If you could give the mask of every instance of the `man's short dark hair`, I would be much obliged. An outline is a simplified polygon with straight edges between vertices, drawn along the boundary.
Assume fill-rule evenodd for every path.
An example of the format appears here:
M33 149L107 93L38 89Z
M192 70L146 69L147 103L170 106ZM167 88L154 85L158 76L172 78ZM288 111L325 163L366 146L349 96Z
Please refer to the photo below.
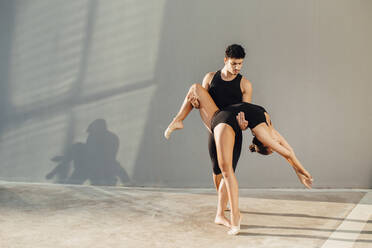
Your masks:
M231 44L233 45L230 45L226 48L225 55L226 58L231 58L240 59L245 58L245 53L244 49L241 45L235 44Z

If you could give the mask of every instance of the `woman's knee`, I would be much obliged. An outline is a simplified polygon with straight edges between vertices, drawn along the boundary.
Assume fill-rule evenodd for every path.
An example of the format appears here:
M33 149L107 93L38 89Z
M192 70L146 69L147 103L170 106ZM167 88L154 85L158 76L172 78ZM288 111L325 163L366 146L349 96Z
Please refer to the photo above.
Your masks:
M203 89L203 86L202 85L198 83L194 83L190 88L190 92L191 92L197 96L199 92Z
M219 163L222 176L224 177L222 178L226 178L232 175L230 174L233 173L232 164L227 162L223 162Z
M199 83L195 83L193 84L192 84L191 88L195 89L199 89L203 86Z
M189 97L194 96L196 96L196 93L201 85L197 83L194 83L194 85L193 83L189 89L189 92L188 93Z
M196 83L191 86L187 96L187 99L195 108L194 104L196 104L195 102L199 100L200 92L202 89L203 88L201 84ZM197 105L201 104L199 103L199 101Z
M222 171L222 175L225 180L226 180L232 176L233 171L231 170L232 171L229 170L225 170L227 171Z

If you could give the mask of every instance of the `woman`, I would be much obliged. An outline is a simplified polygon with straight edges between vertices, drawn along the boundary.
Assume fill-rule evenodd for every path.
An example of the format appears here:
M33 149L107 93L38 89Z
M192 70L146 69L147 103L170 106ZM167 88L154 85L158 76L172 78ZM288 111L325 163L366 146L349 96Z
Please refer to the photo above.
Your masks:
M307 188L311 188L313 180L311 176L303 167L296 157L292 148L280 134L274 129L269 116L264 108L260 106L248 103L241 103L232 105L220 111L208 92L199 84L193 84L189 90L181 107L177 115L169 125L164 134L168 140L170 135L174 130L183 128L183 122L194 106L198 105L201 117L208 130L214 134L216 143L218 164L221 168L222 174L226 184L231 211L231 228L227 234L235 235L239 233L241 217L238 207L238 184L232 168L232 158L235 136L239 127L236 120L237 113L244 112L248 125L254 136L253 143L250 147L250 151L255 151L267 155L275 151L285 158L294 169L299 179Z

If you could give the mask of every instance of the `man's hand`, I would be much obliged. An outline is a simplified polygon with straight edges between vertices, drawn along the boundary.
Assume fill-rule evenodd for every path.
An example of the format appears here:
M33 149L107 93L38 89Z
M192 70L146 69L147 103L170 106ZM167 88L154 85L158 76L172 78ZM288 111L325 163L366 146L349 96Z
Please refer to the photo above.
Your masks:
M194 108L199 109L200 105L199 101L198 100L195 96L193 96L189 98L189 100L191 104Z
M245 117L244 112L239 112L237 116L236 117L236 118L241 129L242 130L244 131L245 130L248 128L248 121L245 120Z

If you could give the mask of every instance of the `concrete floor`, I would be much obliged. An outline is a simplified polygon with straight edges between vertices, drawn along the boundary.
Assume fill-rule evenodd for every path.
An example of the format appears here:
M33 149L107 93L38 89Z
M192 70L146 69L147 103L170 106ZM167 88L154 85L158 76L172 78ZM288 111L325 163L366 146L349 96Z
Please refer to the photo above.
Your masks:
M227 228L213 224L217 198L214 189L164 189L84 186L15 183L1 182L0 187L0 248L35 247L39 248L48 247L123 247L127 248L158 247L164 248L171 247L224 247L235 248L252 247L257 248L286 247L359 248L372 247L372 190L266 190L240 189L240 208L243 215L241 235L231 236L226 234Z

